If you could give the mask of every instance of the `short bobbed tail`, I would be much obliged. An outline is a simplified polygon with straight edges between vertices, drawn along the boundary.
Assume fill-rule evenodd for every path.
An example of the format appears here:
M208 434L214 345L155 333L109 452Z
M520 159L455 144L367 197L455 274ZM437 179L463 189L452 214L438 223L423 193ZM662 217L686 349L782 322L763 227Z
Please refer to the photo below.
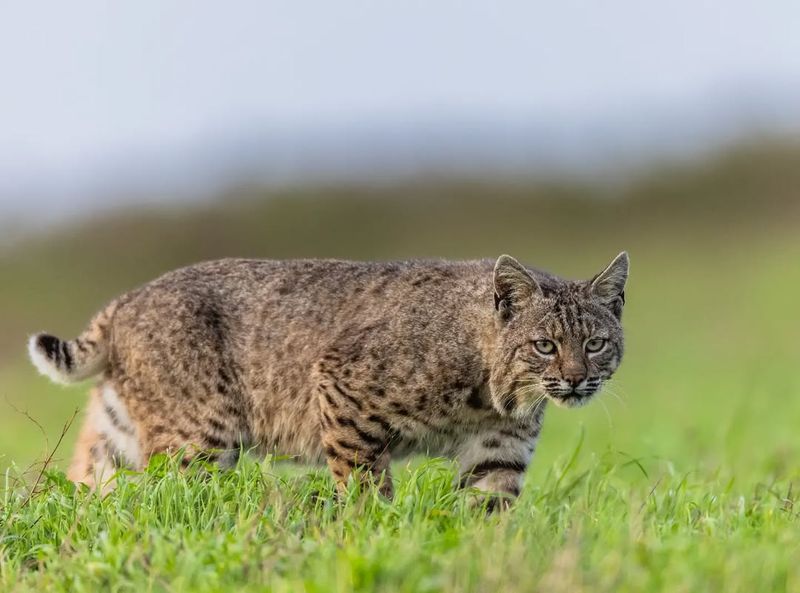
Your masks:
M40 373L57 383L66 384L77 382L99 374L105 370L108 364L108 346L110 325L116 306L115 301L94 317L85 331L75 340L64 340L46 333L41 333L31 336L28 343L28 352L32 363Z

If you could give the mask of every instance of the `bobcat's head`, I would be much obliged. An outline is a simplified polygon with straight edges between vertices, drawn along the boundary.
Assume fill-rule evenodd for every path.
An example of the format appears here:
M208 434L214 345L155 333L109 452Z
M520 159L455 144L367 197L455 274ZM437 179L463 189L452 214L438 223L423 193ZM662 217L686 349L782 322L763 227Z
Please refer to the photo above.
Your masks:
M494 271L495 304L499 336L490 381L493 403L500 413L523 417L530 414L539 403L548 399L561 406L573 407L583 405L591 399L618 368L623 354L623 333L620 321L625 300L624 292L629 266L628 254L622 251L600 274L588 281L568 281L529 271L511 256L503 255L497 260Z

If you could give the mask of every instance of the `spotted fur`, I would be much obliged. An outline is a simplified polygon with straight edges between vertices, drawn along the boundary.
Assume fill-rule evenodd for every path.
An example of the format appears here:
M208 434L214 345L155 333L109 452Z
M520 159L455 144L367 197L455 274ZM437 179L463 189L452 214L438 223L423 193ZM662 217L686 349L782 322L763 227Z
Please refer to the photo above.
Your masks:
M453 456L461 464L461 485L516 496L534 451L547 402L570 406L586 403L620 365L623 349L621 317L629 261L624 253L591 281L568 281L523 266L507 255L491 261L372 263L321 260L289 261L224 260L179 269L123 296L104 309L77 340L64 341L44 333L33 337L28 350L39 371L63 383L99 374L69 474L71 479L100 485L119 467L142 468L153 453L183 451L187 462L199 453L230 466L241 449L279 453L327 463L336 481L343 486L354 471L377 480L384 494L391 496L390 458L415 451Z

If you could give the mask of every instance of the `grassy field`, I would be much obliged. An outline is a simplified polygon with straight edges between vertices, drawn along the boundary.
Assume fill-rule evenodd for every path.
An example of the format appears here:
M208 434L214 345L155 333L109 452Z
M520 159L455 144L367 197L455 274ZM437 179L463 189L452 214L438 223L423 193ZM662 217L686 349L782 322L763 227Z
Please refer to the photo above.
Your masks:
M562 184L441 184L279 193L268 198L245 189L221 203L185 211L130 213L64 230L24 243L0 255L0 456L0 466L8 468L0 512L0 590L220 591L233 589L283 591L800 591L800 496L800 374L800 149L783 146L742 149L699 166L667 168L620 188ZM589 276L622 248L631 251L632 267L625 318L628 351L620 372L604 395L583 410L548 410L543 437L521 499L510 512L487 517L452 486L454 468L443 460L398 461L396 500L388 503L369 491L334 502L330 478L321 470L250 459L232 472L179 475L167 460L157 460L144 475L123 476L119 488L106 497L74 489L60 475L76 432L73 426L33 493L40 460L53 449L62 426L82 403L86 386L66 390L48 384L26 365L22 353L25 334L42 329L73 336L103 301L167 269L199 259L231 255L271 257L318 256L378 258L495 256L503 252L571 277Z

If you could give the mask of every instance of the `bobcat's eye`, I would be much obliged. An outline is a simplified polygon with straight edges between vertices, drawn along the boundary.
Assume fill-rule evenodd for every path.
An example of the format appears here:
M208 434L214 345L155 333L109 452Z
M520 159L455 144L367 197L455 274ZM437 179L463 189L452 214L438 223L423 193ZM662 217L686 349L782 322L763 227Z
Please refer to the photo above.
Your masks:
M589 353L595 353L599 352L604 348L606 344L606 340L601 338L593 338L587 342L585 346L585 350Z
M548 340L534 340L534 346L539 353L544 355L548 355L553 354L556 350L556 346L552 341Z

